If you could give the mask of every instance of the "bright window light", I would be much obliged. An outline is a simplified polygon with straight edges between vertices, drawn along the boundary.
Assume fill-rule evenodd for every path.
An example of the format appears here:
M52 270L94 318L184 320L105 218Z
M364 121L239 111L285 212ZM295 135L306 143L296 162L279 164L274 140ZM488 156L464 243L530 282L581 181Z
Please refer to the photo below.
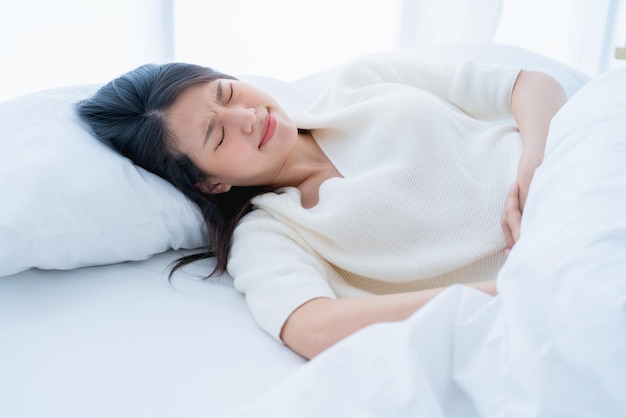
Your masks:
M288 0L206 0L175 0L175 60L209 66L226 73L237 75L251 74L267 76L289 81L293 81L356 56L395 48L399 45L400 15L402 0L318 0L311 2Z

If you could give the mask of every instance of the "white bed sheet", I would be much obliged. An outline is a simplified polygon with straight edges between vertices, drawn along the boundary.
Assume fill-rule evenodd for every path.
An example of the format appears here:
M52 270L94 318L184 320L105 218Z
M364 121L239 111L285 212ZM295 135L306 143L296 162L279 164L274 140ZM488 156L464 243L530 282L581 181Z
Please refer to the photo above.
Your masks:
M29 270L0 280L0 418L29 417L63 418L70 417L199 417L220 416L258 397L270 387L304 365L304 360L260 330L249 313L243 297L232 287L232 281L227 276L210 282L198 280L198 276L209 271L208 262L185 268L184 273L177 273L170 287L165 273L167 265L181 254L172 251L144 261L64 271Z

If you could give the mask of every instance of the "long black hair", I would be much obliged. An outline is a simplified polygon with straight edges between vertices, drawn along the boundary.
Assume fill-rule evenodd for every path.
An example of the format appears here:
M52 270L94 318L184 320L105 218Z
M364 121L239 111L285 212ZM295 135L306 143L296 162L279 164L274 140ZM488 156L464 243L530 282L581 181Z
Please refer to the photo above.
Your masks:
M250 200L257 195L271 191L265 187L232 187L229 192L217 194L205 194L195 187L196 183L204 181L206 177L187 157L176 150L173 137L167 126L165 116L178 95L188 86L220 79L235 79L210 68L186 63L170 63L161 65L147 64L127 73L103 86L92 97L75 104L79 117L90 126L97 138L115 149L138 165L164 178L184 193L200 210L209 231L209 245L203 252L183 257L174 263L170 276L179 268L193 261L216 256L216 267L207 277L225 272L234 229L241 217L251 210Z

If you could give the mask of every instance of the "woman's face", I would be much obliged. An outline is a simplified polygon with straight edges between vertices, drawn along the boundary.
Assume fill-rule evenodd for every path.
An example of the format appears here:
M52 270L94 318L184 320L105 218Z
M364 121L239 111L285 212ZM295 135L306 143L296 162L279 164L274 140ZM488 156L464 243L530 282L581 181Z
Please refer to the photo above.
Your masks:
M297 129L295 125L275 101L266 93L246 83L237 80L220 79L190 86L180 93L167 113L166 119L169 130L174 135L177 151L188 156L195 165L207 176L207 180L196 186L206 193L219 193L227 191L232 186L270 186L279 183L280 172L284 167L298 137Z

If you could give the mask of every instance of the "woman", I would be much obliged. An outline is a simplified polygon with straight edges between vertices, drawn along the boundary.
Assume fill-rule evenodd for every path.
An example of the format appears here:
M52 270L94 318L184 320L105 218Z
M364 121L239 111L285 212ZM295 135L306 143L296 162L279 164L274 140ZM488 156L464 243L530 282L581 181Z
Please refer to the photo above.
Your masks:
M405 319L449 285L466 284L493 295L496 291L494 278L518 235L522 209L535 168L541 163L550 120L566 100L560 84L544 73L465 62L457 65L424 63L409 57L359 59L337 71L334 81L305 113L288 116L269 95L247 84L212 70L188 64L146 65L111 82L77 107L81 117L90 124L95 134L141 166L169 180L198 205L212 234L208 252L181 260L177 267L191 261L216 255L216 274L228 270L246 299L260 327L308 359L348 335L372 323Z

